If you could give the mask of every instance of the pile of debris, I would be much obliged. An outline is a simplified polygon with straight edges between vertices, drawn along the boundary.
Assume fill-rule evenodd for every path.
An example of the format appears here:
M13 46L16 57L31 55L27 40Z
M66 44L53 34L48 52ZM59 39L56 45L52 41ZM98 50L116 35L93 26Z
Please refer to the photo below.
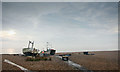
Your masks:
M90 54L87 52L83 52L84 56L85 55L95 55L91 53L92 54Z
M68 57L72 55L70 54L63 54L61 55L62 54L58 55L61 56L63 61L68 61L70 59Z

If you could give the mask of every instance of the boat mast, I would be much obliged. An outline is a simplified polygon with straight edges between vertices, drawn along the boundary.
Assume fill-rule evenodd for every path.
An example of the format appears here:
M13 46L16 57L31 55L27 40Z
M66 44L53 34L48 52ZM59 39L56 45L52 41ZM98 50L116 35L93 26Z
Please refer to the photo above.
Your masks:
M34 44L34 40L33 42L29 41L28 48L30 48L30 44L32 44L31 48L33 48Z
M34 40L32 43L32 49L34 45Z
M48 43L47 41L47 47L46 45L47 52L49 47L48 48L49 41Z
M30 45L31 41L29 41L28 48L30 48Z

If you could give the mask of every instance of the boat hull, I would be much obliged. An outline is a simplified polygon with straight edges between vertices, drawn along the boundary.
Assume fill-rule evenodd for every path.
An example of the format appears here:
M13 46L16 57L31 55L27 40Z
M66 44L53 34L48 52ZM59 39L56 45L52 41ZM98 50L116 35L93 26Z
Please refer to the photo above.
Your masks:
M37 54L37 53L25 52L24 51L25 56L36 56Z

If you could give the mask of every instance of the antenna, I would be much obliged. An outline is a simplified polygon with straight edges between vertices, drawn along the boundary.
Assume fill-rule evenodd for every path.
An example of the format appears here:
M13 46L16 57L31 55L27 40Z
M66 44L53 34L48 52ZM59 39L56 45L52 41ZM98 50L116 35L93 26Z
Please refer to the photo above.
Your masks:
M51 48L53 48L52 44L51 43Z
M43 50L44 52L44 47Z
M48 46L49 42L47 42L46 49L48 50L49 47Z

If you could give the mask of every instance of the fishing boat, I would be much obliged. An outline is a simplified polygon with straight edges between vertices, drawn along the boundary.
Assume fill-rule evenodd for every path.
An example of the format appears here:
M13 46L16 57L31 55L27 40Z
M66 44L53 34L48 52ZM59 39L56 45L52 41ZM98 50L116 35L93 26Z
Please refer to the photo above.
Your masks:
M39 50L34 48L33 49L34 44L34 40L33 42L29 41L28 48L23 48L23 54L25 54L25 56L36 56L38 54ZM29 46L32 45L31 47Z

